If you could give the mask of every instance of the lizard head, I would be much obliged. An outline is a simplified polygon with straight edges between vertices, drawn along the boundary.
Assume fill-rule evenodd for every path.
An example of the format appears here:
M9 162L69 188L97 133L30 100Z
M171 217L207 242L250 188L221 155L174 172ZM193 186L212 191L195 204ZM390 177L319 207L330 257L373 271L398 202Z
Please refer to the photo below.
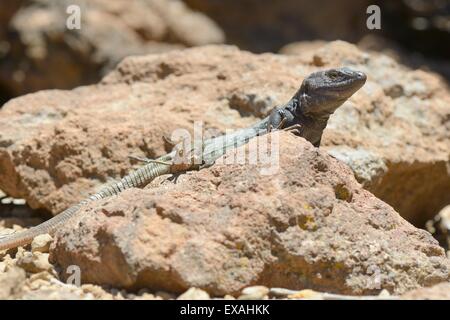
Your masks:
M296 94L296 97L300 103L300 110L305 116L323 117L327 119L332 113L350 97L363 86L367 78L363 72L357 71L346 67L326 70L313 73L304 80L299 90Z

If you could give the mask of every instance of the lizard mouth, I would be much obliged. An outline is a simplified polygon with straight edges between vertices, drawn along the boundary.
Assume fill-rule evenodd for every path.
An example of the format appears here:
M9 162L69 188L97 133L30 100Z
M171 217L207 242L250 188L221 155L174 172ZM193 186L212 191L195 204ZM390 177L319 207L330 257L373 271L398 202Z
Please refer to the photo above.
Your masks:
M367 79L367 77L364 73L360 72L353 72L354 74L351 78L324 89L327 90L342 93L346 92L350 95L351 95L360 89L365 83Z

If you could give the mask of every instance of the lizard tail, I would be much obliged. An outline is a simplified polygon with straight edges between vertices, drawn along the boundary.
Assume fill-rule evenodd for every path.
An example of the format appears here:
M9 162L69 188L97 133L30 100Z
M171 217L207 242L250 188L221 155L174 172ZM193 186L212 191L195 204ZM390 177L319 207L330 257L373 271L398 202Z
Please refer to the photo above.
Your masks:
M33 238L39 235L48 233L53 235L56 230L62 225L67 222L70 218L74 217L81 207L89 202L98 200L112 196L117 195L124 190L135 187L141 187L146 185L156 177L170 172L170 163L149 163L126 176L116 183L114 183L105 187L97 193L92 195L88 198L69 208L52 218L39 225L24 231L10 234L4 236L0 236L0 251L9 249L14 247L23 246L32 242Z
M79 203L67 209L56 216L37 226L31 228L27 230L20 232L14 233L0 237L0 251L20 246L23 246L32 242L33 238L39 235L48 233L53 234L57 228L63 224L67 221L85 204L92 200L84 200Z

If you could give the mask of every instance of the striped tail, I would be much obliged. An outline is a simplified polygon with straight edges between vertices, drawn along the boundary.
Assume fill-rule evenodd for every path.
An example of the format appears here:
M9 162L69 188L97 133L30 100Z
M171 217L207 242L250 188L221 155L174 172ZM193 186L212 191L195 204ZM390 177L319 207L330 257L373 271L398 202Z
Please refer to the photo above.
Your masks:
M65 210L61 213L54 217L39 225L24 231L7 235L0 237L0 251L15 247L22 246L27 244L31 242L35 237L39 235L48 233L52 234L58 227L63 224L71 218L82 206L91 200L84 200L79 203Z
M70 219L75 216L82 206L90 202L116 195L127 189L135 187L137 188L145 186L158 176L165 174L170 172L170 165L155 163L149 163L136 170L124 177L118 182L104 187L97 193L69 208L65 210L56 216L39 225L24 231L3 236L0 236L0 251L15 247L22 246L31 243L34 238L39 235L48 233L53 234L60 226L64 224Z

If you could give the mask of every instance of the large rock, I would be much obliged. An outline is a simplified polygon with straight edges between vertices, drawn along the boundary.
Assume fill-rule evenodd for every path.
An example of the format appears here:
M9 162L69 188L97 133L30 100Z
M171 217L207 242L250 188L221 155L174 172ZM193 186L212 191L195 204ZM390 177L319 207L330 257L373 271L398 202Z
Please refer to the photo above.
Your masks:
M12 100L0 112L0 188L10 195L27 199L30 206L49 210L55 214L94 191L96 187L112 178L117 178L130 170L132 164L127 157L132 154L152 157L168 152L161 135L170 135L175 128L193 129L193 121L202 120L205 128L211 128L223 133L227 128L242 128L265 116L276 105L286 102L298 88L303 78L311 72L326 67L348 65L366 72L368 76L368 83L331 117L322 142L326 150L352 167L358 180L369 190L388 203L410 221L420 224L435 214L441 207L450 202L450 175L447 169L450 143L450 107L448 91L438 77L421 71L413 71L398 65L387 56L367 54L346 43L334 42L321 49L290 56L268 54L256 55L226 46L211 46L171 52L166 54L127 58L99 84L70 91L45 91Z
M156 53L191 46L224 42L224 35L214 22L202 14L190 10L179 0L117 0L113 1L103 0L41 0L19 1L3 1L0 5L0 93L12 97L47 88L72 88L77 86L96 82L108 71L125 57L133 54ZM67 8L72 5L78 5L81 9L81 29L68 30L65 23L68 18Z
M116 197L96 202L82 209L79 216L56 233L56 241L51 249L52 260L65 270L70 264L81 267L82 281L132 289L143 287L181 293L191 287L201 288L214 295L236 294L244 287L251 285L297 289L309 288L322 291L352 294L373 294L385 289L397 294L421 286L427 286L450 279L450 263L443 250L429 233L414 227L403 219L389 206L362 188L346 165L314 147L303 139L283 131L279 136L279 161L272 164L273 171L269 174L267 164L228 164L227 159L234 159L234 150L223 163L197 172L192 172L179 176L175 183L161 178L146 189L131 189ZM257 139L256 145L261 146L267 137ZM276 133L270 137L275 142Z

